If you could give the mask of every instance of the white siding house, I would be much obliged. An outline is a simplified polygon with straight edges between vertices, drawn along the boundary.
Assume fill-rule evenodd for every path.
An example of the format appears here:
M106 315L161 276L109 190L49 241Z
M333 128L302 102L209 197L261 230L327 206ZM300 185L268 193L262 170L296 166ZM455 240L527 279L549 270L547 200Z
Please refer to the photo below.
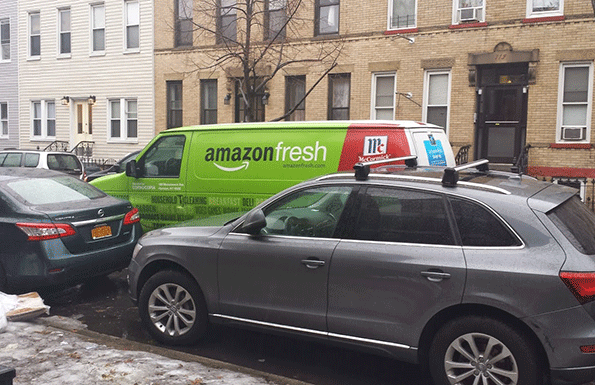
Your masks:
M84 154L97 159L118 159L127 153L142 148L154 135L153 0L108 0L91 2L78 0L18 0L19 63L20 147L43 149L54 142L67 143L69 151L82 142L92 143L92 151Z
M18 33L17 0L1 0L0 3L0 149L15 147L19 147L18 108L18 55L17 51L18 43Z

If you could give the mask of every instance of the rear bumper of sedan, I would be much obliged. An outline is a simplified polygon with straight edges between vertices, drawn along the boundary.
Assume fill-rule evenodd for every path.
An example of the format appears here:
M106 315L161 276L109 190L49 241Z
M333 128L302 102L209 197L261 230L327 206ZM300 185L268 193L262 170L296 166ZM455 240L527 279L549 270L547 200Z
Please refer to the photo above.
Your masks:
M589 383L595 379L595 365L590 367L573 368L561 369L551 369L551 381L552 385L562 385L581 384L585 384Z
M71 254L60 239L29 243L18 255L5 255L3 262L6 272L7 286L10 291L19 292L39 289L45 287L75 284L97 276L106 275L126 268L130 261L134 247L142 232L140 224L136 223L133 227L130 235L125 242L104 249L76 254Z

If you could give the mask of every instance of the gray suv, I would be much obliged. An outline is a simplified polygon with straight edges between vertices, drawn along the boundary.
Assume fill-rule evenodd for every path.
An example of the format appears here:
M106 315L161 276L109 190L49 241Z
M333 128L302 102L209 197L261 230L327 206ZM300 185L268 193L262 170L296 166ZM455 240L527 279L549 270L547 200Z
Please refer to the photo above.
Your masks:
M490 171L485 160L458 167L442 169L393 166L356 165L356 174L333 174L303 182L272 197L243 216L220 227L201 227L185 224L148 233L139 241L129 268L129 289L144 324L156 340L169 344L192 344L205 336L212 322L245 325L370 348L401 360L422 364L437 385L493 385L582 384L595 379L595 215L579 200L574 189L513 174Z

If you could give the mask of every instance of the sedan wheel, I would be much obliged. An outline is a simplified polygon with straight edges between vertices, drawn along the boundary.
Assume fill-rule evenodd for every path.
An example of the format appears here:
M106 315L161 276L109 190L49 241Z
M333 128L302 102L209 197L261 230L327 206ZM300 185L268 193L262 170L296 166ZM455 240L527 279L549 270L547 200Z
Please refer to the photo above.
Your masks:
M515 329L499 321L481 317L466 317L449 322L439 330L430 349L429 361L431 373L436 385L538 385L542 384L538 361L531 345L524 336Z
M197 284L186 275L176 271L169 270L160 272L151 277L142 288L139 300L139 312L143 322L154 338L161 342L172 344L190 344L196 341L204 335L207 325L207 314L203 296Z

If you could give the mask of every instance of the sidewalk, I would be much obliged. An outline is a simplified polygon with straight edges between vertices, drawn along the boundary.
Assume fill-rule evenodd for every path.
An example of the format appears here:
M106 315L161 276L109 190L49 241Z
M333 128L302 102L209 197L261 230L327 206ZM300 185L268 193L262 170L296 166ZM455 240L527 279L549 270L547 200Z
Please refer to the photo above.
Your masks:
M5 331L0 333L0 366L14 368L17 372L12 384L75 385L111 384L126 385L265 385L309 385L302 382L264 373L241 367L156 346L152 346L104 335L86 330L85 325L76 320L55 316L38 318L29 322L9 322Z

